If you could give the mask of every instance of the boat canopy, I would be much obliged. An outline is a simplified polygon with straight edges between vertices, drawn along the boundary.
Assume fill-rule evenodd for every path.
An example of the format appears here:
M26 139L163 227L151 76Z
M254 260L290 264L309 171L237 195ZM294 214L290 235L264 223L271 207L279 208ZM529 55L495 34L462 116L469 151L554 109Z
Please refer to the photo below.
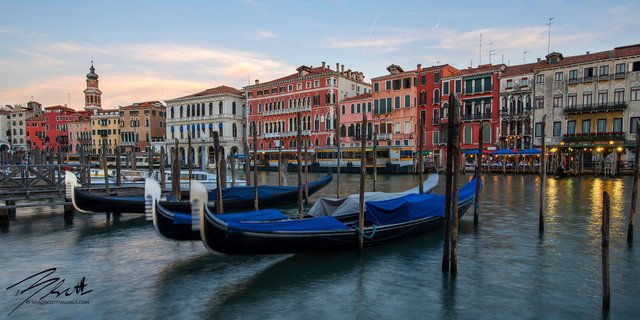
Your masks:
M265 209L261 210L237 213L221 214L215 216L226 222L257 221L263 221L278 220L287 219L288 217L280 211L276 209ZM192 224L191 218L192 218L191 214L177 213L173 211L174 219L173 218L174 224Z
M338 216L355 213L359 211L359 194L354 194L343 198L319 198L310 209L308 214L314 216ZM405 191L396 193L376 192L365 192L365 202L374 201L380 201L400 197L409 194L417 194L419 191L419 186ZM430 192L437 184L440 177L436 174L431 174L423 183L423 189L425 193Z
M256 221L228 222L229 233L238 232L258 232L267 233L292 231L296 232L313 231L329 231L350 230L350 228L343 223L332 217L316 217L318 218L301 219L303 220L293 219L270 222Z

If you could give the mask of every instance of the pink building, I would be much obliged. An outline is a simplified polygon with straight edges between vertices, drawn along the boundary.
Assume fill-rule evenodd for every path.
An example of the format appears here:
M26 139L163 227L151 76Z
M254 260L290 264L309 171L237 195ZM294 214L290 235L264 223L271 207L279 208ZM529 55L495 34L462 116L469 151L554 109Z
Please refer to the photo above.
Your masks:
M353 97L342 100L340 108L340 136L341 146L346 147L360 146L362 118L363 113L366 113L368 125L367 135L367 145L370 145L372 141L373 128L372 119L372 97L371 93L364 93Z
M83 147L85 152L87 153L91 152L92 144L91 119L89 115L83 115L74 120L70 121L68 125L69 139L68 138L69 146L69 152L73 154L79 154L81 145Z

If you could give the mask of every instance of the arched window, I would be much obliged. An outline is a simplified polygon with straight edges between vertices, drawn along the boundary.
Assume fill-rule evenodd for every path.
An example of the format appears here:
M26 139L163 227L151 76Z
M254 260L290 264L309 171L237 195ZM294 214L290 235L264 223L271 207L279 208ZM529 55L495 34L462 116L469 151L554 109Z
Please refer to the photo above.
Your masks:
M326 140L326 146L330 146L331 144L331 138L329 135Z
M361 113L361 105L362 104L358 103L356 109L356 111L358 114Z
M336 94L334 93L332 93L332 102L330 103L335 104L336 102Z
M179 113L181 119L184 115L184 110L183 106L180 106Z
M433 103L435 104L440 102L440 93L439 89L435 89L434 92Z
M357 123L355 127L355 137L356 139L360 139L361 130L361 126L360 123Z
M484 124L482 129L483 131L483 144L487 144L491 142L491 126L488 124Z
M345 105L342 105L341 112L341 114L345 114Z
M470 125L466 125L464 128L464 144L471 144L472 142L472 129Z
M171 118L174 118L174 107L171 107L170 112Z
M315 146L318 147L319 147L319 140L317 137L315 140Z
M318 114L316 114L314 124L314 130L319 131L320 129L320 118Z
M237 126L234 122L232 125L232 136L235 138L237 138Z
M354 114L355 113L354 104L351 104L350 108L351 114Z
M187 114L187 115L185 116L190 117L191 113L191 109L189 105L188 104L186 108Z
M219 114L222 115L223 113L223 103L221 100L219 103Z
M347 132L345 124L342 124L340 130L340 136L342 137L346 137Z
M293 122L293 118L289 118L289 130L291 131L295 130L292 128L294 127Z
M371 110L371 102L368 102L367 105L367 112L369 112L370 114Z
M224 130L224 126L222 122L221 122L219 126L219 137L223 137Z
M353 137L355 133L355 128L353 123L349 126L347 134L348 137Z
M236 106L236 102L234 100L232 103L232 114L235 115L237 114Z
M326 124L327 130L331 130L335 128L332 127L332 117L331 113L327 113L326 116Z
M367 125L367 130L366 132L367 136L367 140L371 140L372 139L373 127L371 122L368 122Z
M426 105L427 103L427 96L426 91L421 91L419 95L419 104L422 105Z

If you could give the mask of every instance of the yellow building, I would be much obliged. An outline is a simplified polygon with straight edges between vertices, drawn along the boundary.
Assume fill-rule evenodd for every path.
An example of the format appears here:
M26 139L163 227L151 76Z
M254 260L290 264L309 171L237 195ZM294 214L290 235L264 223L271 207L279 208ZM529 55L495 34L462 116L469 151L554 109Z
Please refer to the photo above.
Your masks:
M121 126L120 122L119 109L111 109L109 110L103 110L97 111L91 118L92 144L94 154L102 154L102 146L105 142L107 146L107 154L113 154L120 141L120 130Z

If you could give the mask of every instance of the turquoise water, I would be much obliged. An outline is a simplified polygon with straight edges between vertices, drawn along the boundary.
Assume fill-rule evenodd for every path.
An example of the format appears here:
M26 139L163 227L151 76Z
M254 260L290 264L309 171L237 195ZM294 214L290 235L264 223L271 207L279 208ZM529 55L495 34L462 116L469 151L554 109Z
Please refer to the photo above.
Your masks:
M67 279L61 289L75 286L84 275L87 293L57 300L83 300L81 305L22 305L9 319L123 318L150 319L222 318L227 319L403 319L447 318L458 319L545 319L550 318L595 319L604 317L601 311L601 246L600 231L602 191L609 191L612 203L611 234L611 317L615 319L637 319L640 315L640 279L639 230L633 248L626 244L626 232L632 182L631 177L603 180L587 177L548 181L545 235L538 234L538 176L485 176L485 187L481 196L480 225L474 229L471 210L460 222L458 277L454 280L444 277L440 270L442 254L442 235L440 231L367 249L362 255L356 252L318 253L270 256L217 256L207 251L200 242L179 243L161 240L144 217L126 216L107 221L104 214L76 215L72 226L65 226L60 208L18 209L18 220L12 223L9 233L0 234L0 317L5 317L26 297L6 288L32 274L55 267L57 276ZM400 191L418 184L416 177L379 175L378 187L383 191ZM359 175L343 175L341 181L343 194L357 192ZM261 183L276 183L277 173L260 173ZM335 195L335 181L319 195ZM442 175L436 193L444 189L444 179ZM295 183L296 177L290 173L288 182ZM309 174L312 180L323 174ZM295 203L288 210L295 211Z

